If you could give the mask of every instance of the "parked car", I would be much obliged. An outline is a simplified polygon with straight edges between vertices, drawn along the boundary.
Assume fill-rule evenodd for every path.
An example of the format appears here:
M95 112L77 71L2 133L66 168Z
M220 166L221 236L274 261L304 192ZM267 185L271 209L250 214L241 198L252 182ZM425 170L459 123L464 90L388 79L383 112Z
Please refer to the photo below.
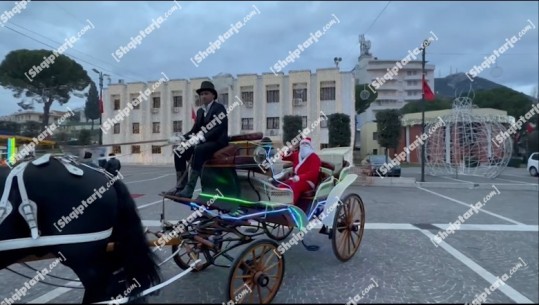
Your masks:
M532 153L528 159L527 165L527 169L529 172L531 176L538 176L539 162L539 152L534 152L536 153Z
M367 174L371 176L387 176L400 177L401 175L401 168L399 165L395 165L384 175L382 173L379 169L382 165L386 163L386 155L369 155L364 159L364 163ZM391 166L391 159L388 155L388 160L387 164Z

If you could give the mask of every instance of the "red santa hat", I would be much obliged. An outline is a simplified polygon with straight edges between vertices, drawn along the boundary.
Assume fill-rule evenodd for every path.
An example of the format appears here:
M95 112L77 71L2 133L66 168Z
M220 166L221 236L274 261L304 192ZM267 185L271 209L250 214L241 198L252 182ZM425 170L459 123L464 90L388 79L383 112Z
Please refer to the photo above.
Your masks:
M311 139L310 137L307 137L305 138L300 141L300 145L303 144L309 144L307 145L312 146Z

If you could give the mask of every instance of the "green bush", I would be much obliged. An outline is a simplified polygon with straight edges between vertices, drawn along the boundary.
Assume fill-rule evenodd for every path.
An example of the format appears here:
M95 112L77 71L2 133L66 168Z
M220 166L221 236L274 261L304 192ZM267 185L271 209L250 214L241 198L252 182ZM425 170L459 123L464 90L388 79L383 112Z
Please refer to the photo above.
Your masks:
M522 159L520 158L511 158L510 161L509 161L507 166L510 167L520 168L521 162L522 164Z

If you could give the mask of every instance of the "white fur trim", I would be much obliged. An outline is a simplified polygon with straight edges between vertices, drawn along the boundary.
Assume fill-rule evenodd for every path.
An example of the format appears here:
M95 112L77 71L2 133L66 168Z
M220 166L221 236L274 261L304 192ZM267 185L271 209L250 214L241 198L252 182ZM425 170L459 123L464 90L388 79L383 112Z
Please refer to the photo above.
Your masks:
M310 155L314 153L314 151L310 152L302 161L301 159L299 155L298 154L298 158L300 161L296 167L295 166L294 171L297 175L297 172L299 168L309 157Z
M313 190L315 188L315 184L311 181L309 180L305 181L310 185Z

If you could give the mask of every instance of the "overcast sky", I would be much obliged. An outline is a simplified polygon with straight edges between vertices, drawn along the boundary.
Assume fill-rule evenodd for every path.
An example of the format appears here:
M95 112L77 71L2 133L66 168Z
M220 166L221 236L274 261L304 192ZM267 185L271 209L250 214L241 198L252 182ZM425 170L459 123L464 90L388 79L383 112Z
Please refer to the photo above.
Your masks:
M444 77L453 72L466 72L483 61L510 38L532 24L536 29L530 29L510 48L496 59L495 68L483 71L479 76L504 85L529 95L538 84L538 2L277 2L102 2L98 1L68 2L31 1L20 12L9 19L6 25L20 33L0 26L0 61L11 51L19 49L53 49L45 44L58 48L67 39L87 27L86 31L65 53L82 65L98 85L98 79L95 68L111 75L113 84L122 78L127 82L158 80L164 72L170 79L214 76L222 72L234 74L271 72L270 67L287 56L315 32L334 20L332 25L317 42L304 49L293 63L287 64L283 71L335 67L333 57L341 57L340 70L352 71L359 55L358 35L363 34L372 42L371 53L380 59L400 60L434 32L438 38L427 48L427 61L435 65L435 77ZM205 50L234 24L242 22L246 16L251 16L244 25L222 42L220 48L203 60L194 58L197 53ZM168 11L170 16L151 32L143 37L139 46L120 55L119 46L126 47L131 40L160 17L164 18ZM18 110L17 101L10 91L0 87L0 115L10 114ZM15 1L1 1L0 15L17 6ZM73 98L68 105L71 109L85 104L81 99ZM62 110L66 108L55 103L53 109ZM36 104L36 110L42 111L42 104ZM115 53L119 62L111 55Z

